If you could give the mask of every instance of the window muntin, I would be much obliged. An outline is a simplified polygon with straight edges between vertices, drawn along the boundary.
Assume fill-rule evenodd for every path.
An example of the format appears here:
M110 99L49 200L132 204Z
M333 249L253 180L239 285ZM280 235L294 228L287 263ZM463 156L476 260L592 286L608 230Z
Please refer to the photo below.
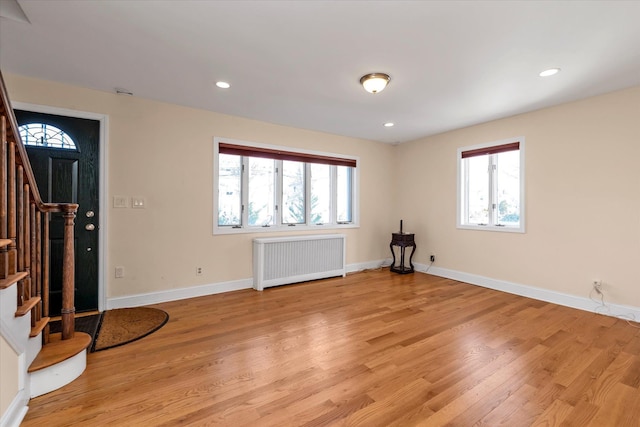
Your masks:
M214 225L214 233L249 232L347 227L357 227L357 168L349 165L356 165L357 159L345 158L326 153L284 150L280 147L224 140L215 137L214 142L214 165L216 172L216 196L214 200L214 212L218 213ZM234 173L240 169L240 175ZM240 188L240 195L235 191Z
M470 228L474 229L524 232L524 138L520 137L516 140L510 140L477 146L458 149L458 228Z
M22 141L25 146L29 146L47 148L57 148L77 151L77 146L71 137L64 131L52 125L41 123L31 123L22 125L18 128Z

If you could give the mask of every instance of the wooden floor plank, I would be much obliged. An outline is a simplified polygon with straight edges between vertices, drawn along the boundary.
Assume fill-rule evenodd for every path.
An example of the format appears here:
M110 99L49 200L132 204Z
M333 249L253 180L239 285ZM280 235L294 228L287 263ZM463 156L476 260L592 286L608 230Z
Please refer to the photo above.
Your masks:
M599 425L625 425L640 416L640 336L635 324L420 273L400 276L382 268L338 278L267 289L263 292L246 290L154 305L170 313L170 321L155 333L127 345L88 355L87 369L76 381L54 392L31 400L23 426L73 426L120 425L151 426L198 425L241 426L328 426L354 425L379 426L500 425Z

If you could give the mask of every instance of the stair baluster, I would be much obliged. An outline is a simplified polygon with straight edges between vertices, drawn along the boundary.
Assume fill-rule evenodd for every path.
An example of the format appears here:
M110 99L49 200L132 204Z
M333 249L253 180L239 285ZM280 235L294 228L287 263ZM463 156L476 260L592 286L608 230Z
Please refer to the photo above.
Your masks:
M43 232L43 253L42 258L43 262L42 289L42 305L43 317L48 318L50 314L49 299L50 286L49 285L50 275L49 259L50 253L49 226L50 214L46 211L44 215ZM47 344L50 340L50 327L48 322L43 332L43 342Z
M7 203L8 207L8 237L11 241L8 247L8 275L15 275L17 272L17 259L16 236L16 159L16 144L13 139L9 142L8 161L8 188L7 193L8 199Z
M7 202L7 140L8 136L7 127L7 121L5 116L1 117L2 137L0 148L0 239L8 239ZM4 279L8 278L9 274L8 249L3 245L0 249L0 279Z
M18 271L25 271L24 255L25 251L24 242L24 186L23 167L18 164L17 169L16 189L17 220L16 247L17 245L17 267ZM18 306L23 304L25 300L24 280L20 280L18 283Z
M24 218L24 233L23 237L24 247L24 255L23 259L24 265L24 271L28 273L24 280L25 294L25 302L29 300L32 294L31 277L31 248L30 231L31 227L29 202L30 198L30 188L29 184L24 184L24 201L23 212Z

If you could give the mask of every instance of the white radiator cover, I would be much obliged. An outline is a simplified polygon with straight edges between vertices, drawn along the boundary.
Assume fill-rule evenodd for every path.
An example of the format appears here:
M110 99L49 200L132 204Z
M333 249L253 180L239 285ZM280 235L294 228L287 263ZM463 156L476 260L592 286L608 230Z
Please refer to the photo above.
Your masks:
M272 238L257 238L253 240L253 288L260 291L268 287L338 276L346 276L346 270L345 260L346 254L346 236L341 234L332 234L328 235L312 235Z

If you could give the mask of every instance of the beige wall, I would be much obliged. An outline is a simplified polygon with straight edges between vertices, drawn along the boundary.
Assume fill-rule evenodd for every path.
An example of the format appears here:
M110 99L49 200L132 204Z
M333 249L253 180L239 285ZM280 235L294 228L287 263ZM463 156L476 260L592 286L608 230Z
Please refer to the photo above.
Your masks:
M360 157L360 228L347 230L347 263L352 264L388 258L389 231L392 225L392 205L387 199L394 189L393 159L395 147L385 144L281 126L184 107L11 75L5 75L10 100L108 115L108 190L109 198L107 231L108 235L107 297L117 297L250 278L252 274L252 234L230 235L212 235L213 211L213 137L218 136L255 142L323 151ZM115 209L111 207L113 195L146 197L146 209ZM126 276L122 279L113 279L114 266L125 266ZM195 266L203 266L203 276L195 277Z
M438 255L435 266L584 297L588 296L593 278L603 280L608 302L640 307L640 276L638 269L640 252L640 86L630 89L450 132L400 145L396 156L396 168L404 171L398 175L398 185L406 190L398 204L407 224L415 232L418 246L415 260L426 264L431 253ZM456 148L498 140L524 135L526 142L526 234L456 230Z
M5 340L4 337L0 336L0 417L6 412L13 400L19 392L19 359L13 350Z
M640 87L634 88L442 134L397 146L297 129L156 102L10 75L5 78L11 100L109 115L109 201L107 291L109 298L240 279L251 278L251 239L257 235L212 235L212 140L214 136L361 156L361 228L345 231L348 236L347 263L354 264L388 257L389 232L398 228L397 220L403 217L407 231L415 232L418 248L414 261L427 263L429 254L436 253L438 267L580 296L587 297L593 279L603 280L609 302L640 307L636 264L640 256L640 166ZM456 148L523 135L526 141L526 234L456 230ZM147 210L110 208L113 195L146 197ZM117 280L112 278L115 265L126 267L126 278ZM195 266L203 266L204 275L195 278Z

